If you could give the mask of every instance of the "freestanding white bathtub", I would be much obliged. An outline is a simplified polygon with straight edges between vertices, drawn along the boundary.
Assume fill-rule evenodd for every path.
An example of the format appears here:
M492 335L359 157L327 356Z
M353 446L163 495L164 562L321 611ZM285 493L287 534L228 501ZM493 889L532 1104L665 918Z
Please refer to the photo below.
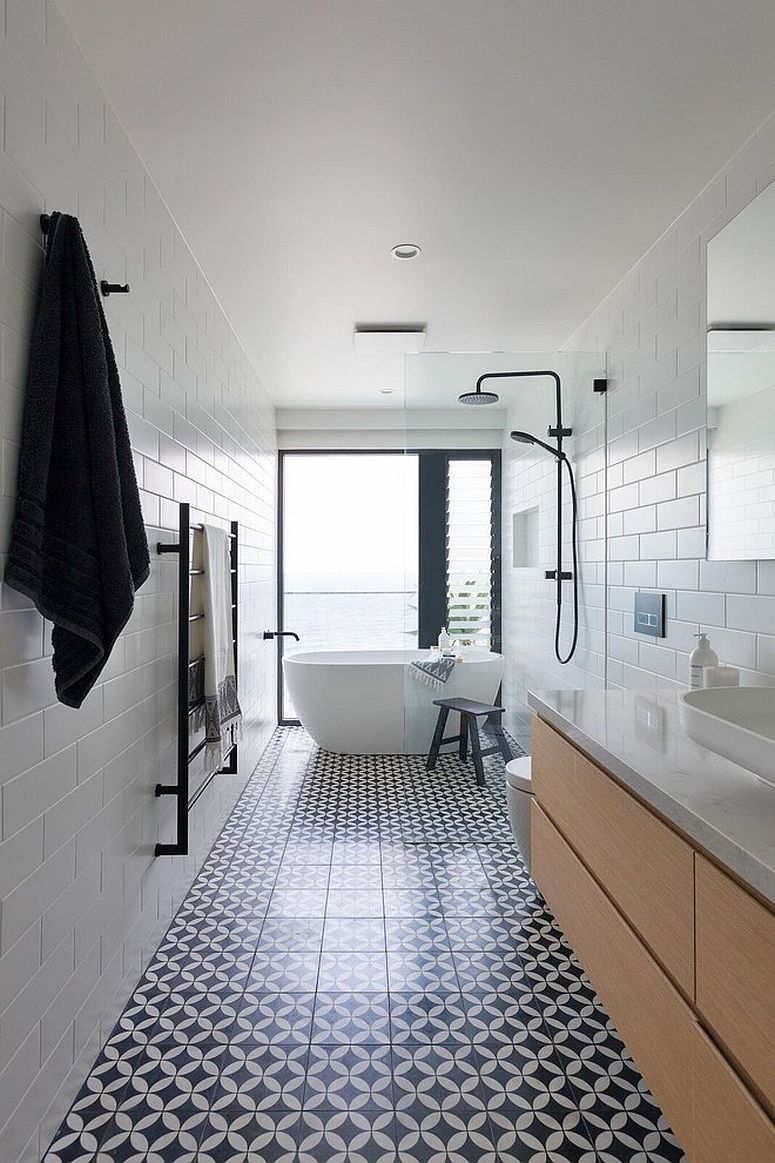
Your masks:
M483 650L467 649L446 683L432 688L416 680L410 662L430 657L430 650L336 651L302 651L290 654L282 660L290 699L302 724L321 748L339 754L422 754L428 751L438 712L432 700L444 697L463 697L493 703L503 675L503 656Z

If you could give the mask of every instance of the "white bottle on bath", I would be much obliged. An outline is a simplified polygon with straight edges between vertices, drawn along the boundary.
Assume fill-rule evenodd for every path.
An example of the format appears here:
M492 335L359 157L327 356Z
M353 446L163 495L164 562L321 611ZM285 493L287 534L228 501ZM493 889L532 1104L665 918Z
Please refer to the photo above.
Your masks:
M701 632L694 636L698 641L698 645L690 655L690 690L701 689L705 686L705 667L718 667L718 654L711 648L709 640L705 633Z

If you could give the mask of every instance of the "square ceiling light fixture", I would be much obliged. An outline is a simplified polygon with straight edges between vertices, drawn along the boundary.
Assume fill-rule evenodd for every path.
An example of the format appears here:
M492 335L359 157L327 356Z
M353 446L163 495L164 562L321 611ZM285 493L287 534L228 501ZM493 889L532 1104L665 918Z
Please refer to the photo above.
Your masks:
M375 356L396 355L420 352L426 344L426 324L355 324L353 335L354 351L356 355Z

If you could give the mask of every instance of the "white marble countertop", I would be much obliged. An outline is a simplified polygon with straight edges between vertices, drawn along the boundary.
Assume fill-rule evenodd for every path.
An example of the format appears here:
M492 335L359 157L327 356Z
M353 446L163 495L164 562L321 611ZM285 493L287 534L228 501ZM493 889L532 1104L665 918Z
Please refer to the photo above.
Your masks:
M743 768L694 743L680 726L677 691L576 691L531 692L527 698L531 708L703 848L775 906L775 787Z

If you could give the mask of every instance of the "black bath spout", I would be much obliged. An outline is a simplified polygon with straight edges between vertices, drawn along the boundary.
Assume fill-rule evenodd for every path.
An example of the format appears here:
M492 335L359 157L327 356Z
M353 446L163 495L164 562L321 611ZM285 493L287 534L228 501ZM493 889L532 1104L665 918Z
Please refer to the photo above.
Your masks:
M273 631L265 630L263 633L263 639L266 640L288 636L293 638L298 642L300 641L300 637L296 632L288 631Z

